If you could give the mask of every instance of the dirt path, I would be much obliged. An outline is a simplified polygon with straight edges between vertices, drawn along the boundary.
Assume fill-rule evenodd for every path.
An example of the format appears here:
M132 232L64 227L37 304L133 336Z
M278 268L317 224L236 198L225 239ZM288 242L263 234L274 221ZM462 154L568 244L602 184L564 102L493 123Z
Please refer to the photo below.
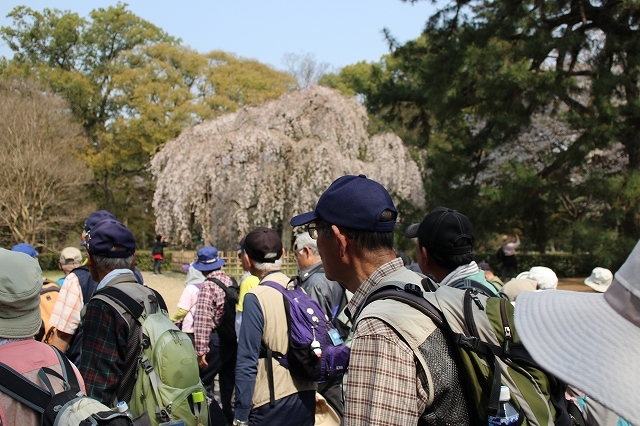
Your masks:
M177 304L184 287L184 282L186 275L178 272L165 272L161 275L154 275L150 272L143 272L143 276L146 284L160 293L163 297L171 314L177 311ZM595 292L584 284L584 278L561 278L559 281L558 289L563 290L586 292Z
M177 304L184 288L184 281L186 277L186 274L168 271L163 273L162 275L153 275L152 272L142 272L145 283L148 286L159 292L163 297L171 315L177 311Z

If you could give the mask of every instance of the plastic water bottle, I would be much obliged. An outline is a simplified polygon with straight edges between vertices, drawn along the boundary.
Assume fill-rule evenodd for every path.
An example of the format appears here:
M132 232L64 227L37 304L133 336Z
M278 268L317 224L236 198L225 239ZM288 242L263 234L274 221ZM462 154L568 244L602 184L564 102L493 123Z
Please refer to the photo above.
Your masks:
M128 417L132 419L133 417L130 411L129 410L128 404L124 401L121 401L117 403L116 407L118 412L126 414Z
M514 426L517 424L519 417L519 413L510 402L510 389L506 386L501 386L499 401L500 401L498 412L496 416L488 416L488 426Z

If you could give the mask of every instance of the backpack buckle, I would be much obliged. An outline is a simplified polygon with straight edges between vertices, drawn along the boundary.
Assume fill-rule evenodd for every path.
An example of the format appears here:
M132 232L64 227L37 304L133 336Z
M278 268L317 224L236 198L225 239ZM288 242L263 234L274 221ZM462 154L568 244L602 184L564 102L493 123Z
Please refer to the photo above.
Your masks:
M422 297L423 295L422 289L417 285L412 283L408 283L404 285L404 290L409 293Z
M461 346L466 347L473 350L477 350L481 342L477 337L471 336L466 336L462 334L455 334L454 339L455 343Z
M147 374L149 374L153 371L153 367L148 359L144 359L146 360L142 360L142 366Z

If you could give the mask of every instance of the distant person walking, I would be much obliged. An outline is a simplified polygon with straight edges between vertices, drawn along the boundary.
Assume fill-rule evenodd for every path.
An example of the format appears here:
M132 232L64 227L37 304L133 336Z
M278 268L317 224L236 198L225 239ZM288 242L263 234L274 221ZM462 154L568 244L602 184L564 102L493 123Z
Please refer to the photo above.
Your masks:
M161 269L162 262L164 258L164 249L168 244L166 236L156 235L156 240L152 248L152 256L154 261L153 266L153 274L156 275L156 274L160 275L162 274Z
M501 277L502 282L506 282L517 275L517 268L516 249L520 244L519 236L517 234L512 236L508 235L503 235L503 244L500 251L503 254L498 256L500 261L502 262Z

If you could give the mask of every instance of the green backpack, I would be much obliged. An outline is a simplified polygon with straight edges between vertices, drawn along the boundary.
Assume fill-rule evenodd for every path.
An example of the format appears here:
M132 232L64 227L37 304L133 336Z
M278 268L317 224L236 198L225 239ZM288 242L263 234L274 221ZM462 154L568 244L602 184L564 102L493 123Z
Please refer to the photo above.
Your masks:
M522 344L514 325L513 307L507 299L482 295L472 289L462 290L444 286L433 292L424 293L417 284L398 282L386 282L364 301L363 307L376 300L389 299L400 301L409 305L425 314L439 327L451 336L458 349L459 364L466 373L461 375L470 406L475 408L470 417L473 425L487 425L487 415L496 415L499 405L500 385L508 386L511 392L511 403L520 413L519 424L531 426L568 426L585 424L578 407L565 398L565 385L553 376L544 372L532 359Z
M192 343L188 336L177 328L169 319L164 301L158 293L137 283L119 283L105 288L93 295L115 308L130 325L130 330L137 330L141 337L137 358L138 366L129 403L130 410L134 417L148 413L152 425L156 426L163 423L182 420L185 426L200 426L208 424L208 407L205 388L200 380L196 354ZM131 381L123 378L124 383Z

